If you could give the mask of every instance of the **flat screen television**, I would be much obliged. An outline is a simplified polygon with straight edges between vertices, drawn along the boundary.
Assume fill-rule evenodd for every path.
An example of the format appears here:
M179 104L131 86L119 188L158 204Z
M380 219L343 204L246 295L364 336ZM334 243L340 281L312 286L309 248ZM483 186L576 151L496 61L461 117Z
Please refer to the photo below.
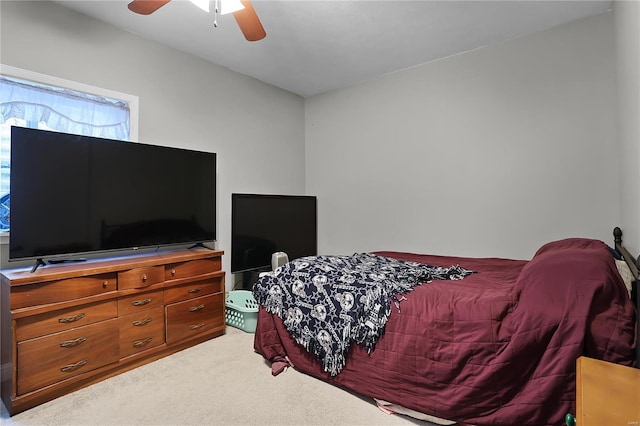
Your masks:
M231 272L236 273L245 271L270 269L272 254L276 252L286 252L290 261L305 256L317 255L317 200L315 196L274 195L258 194L247 194L233 193L232 198L232 229Z
M216 240L216 153L166 147L26 128L11 127L11 155L9 260L56 258L103 251L126 250L182 244L200 244Z

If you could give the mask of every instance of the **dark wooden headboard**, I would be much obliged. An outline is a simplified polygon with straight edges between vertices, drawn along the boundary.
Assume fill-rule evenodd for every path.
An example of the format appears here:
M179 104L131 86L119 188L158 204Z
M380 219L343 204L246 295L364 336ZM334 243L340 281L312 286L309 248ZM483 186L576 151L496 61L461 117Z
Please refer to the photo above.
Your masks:
M638 258L634 258L624 246L622 242L622 231L619 227L615 227L613 233L615 246L614 247L617 253L622 257L629 267L634 278L634 282L632 284L632 289L631 296L636 308L637 332L638 333L636 343L636 368L640 368L640 297L638 294L638 272L640 265L640 255Z

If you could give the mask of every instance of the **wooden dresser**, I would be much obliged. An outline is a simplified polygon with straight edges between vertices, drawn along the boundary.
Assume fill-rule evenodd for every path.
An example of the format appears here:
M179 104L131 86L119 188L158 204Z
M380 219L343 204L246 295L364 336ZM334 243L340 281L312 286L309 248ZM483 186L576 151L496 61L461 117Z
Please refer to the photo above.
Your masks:
M222 251L197 249L43 267L33 272L28 269L5 270L1 276L1 345L0 350L2 399L12 415L80 388L223 334L225 329L225 275L221 268Z

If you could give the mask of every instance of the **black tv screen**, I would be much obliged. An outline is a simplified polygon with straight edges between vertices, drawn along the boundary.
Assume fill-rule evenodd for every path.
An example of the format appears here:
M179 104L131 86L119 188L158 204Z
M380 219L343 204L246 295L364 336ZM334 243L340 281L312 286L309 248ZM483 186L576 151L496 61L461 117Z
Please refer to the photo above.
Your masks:
M245 271L263 269L270 269L272 254L276 252L286 252L290 260L317 254L317 201L315 196L270 195L256 194L243 194L233 193L232 198L232 235L231 272L235 273Z
M9 260L52 257L99 251L134 249L175 244L200 243L216 240L216 153L158 146L18 127L11 127L11 170L10 193L11 198Z

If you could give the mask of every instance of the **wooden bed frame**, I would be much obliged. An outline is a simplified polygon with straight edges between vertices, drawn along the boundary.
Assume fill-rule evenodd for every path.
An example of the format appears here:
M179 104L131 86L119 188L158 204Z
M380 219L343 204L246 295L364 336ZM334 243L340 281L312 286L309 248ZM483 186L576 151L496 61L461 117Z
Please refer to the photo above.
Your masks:
M632 290L631 294L632 300L636 307L637 332L638 336L636 342L636 368L640 368L640 296L638 290L638 283L640 264L640 255L635 259L624 246L622 240L622 231L619 227L615 227L613 231L615 249L622 257L629 267L634 278L634 282L632 284Z

